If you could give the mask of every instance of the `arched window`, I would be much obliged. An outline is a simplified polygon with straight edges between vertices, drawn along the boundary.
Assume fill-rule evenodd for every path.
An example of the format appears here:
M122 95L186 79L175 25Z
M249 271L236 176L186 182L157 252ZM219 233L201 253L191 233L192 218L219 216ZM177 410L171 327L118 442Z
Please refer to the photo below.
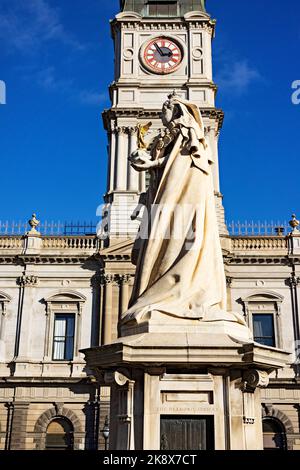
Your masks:
M279 421L273 418L268 417L263 419L263 434L264 450L286 450L286 437L285 430L283 424Z
M73 427L71 423L67 420L63 418L57 418L50 422L47 429L46 434L46 443L45 450L73 450Z

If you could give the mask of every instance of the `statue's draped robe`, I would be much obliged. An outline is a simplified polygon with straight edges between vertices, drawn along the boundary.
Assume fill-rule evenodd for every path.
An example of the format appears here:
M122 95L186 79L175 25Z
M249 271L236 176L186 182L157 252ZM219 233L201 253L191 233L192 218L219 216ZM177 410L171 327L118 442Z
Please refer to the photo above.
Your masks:
M140 232L141 237L148 231L149 239L139 239L140 247L134 286L129 310L123 314L123 322L142 321L150 317L152 310L176 317L210 320L210 311L223 311L226 318L230 314L226 314L226 283L216 215L212 174L211 169L213 164L209 148L204 137L204 129L200 113L194 117L195 108L187 108L180 99L181 117L172 121L172 130L173 140L165 149L159 150L154 146L151 158L156 158L165 152L169 155L163 169L154 171L149 191L147 208ZM237 321L236 318L230 317L231 321Z

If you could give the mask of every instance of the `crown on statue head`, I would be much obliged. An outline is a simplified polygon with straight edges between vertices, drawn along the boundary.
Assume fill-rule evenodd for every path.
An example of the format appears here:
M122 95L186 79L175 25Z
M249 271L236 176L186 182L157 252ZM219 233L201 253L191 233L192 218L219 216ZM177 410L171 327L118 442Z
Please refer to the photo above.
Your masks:
M174 99L179 98L180 98L180 96L177 92L176 90L172 90L174 91L169 95L168 96L168 100L171 101Z

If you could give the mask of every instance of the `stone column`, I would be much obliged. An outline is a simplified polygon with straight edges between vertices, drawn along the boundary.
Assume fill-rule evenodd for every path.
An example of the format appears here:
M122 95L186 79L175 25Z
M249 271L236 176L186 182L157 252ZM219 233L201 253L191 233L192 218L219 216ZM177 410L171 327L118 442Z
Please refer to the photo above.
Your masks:
M280 302L276 302L276 332L278 340L278 348L281 349L283 348L283 342L282 333L283 329L281 319L281 304Z
M102 273L98 272L91 278L92 296L92 323L91 327L92 331L91 344L92 347L97 346L101 343L101 337L100 337L102 318L102 311L101 307L103 298Z
M134 280L135 278L133 274L132 276L130 276L128 284L128 297L130 301L130 296L131 298L134 282Z
M128 159L128 164L127 185L127 190L132 191L138 192L139 190L139 173L135 170L132 167ZM128 129L129 137L129 147L128 156L130 156L133 152L133 151L137 149L137 138L136 129L134 128L130 128Z
M44 356L43 360L46 361L50 361L51 359L50 355L51 345L51 337L50 333L51 329L53 332L53 327L51 328L52 315L51 314L51 303L47 303L46 308L46 326L45 330L44 347Z
M144 425L143 450L160 450L160 410L159 412L160 404L160 390L159 375L151 375L145 372L144 377Z
M241 376L240 371L232 371L230 375L230 380L228 384L229 402L230 424L230 450L244 450L245 448L244 432L243 415L243 395L240 388L241 384Z
M116 371L117 372L106 372L104 376L105 383L111 385L112 389L111 396L111 416L110 421L111 425L109 446L111 450L134 450L135 446L134 429L134 397L135 381Z
M72 360L76 361L81 360L81 358L79 354L79 351L81 347L81 343L82 323L82 303L78 302L78 313L75 318L75 334L74 355L74 359Z
M241 389L243 394L243 411L244 433L244 450L263 450L263 436L261 420L261 405L260 388L264 388L268 386L269 382L269 376L267 372L254 369L250 369L244 373L242 385Z
M227 309L228 311L232 311L232 305L231 292L232 282L232 278L228 276L226 276L226 281L227 299Z
M4 299L1 299L0 302L0 360L4 360L5 356L5 319L7 307L8 300Z
M228 450L229 448L228 435L229 434L228 423L229 412L228 405L228 392L227 388L228 384L228 379L227 375L226 370L218 370L214 369L209 371L214 375L214 401L216 409L215 410L214 422L215 432L215 450Z
M300 282L300 278L297 277L294 271L291 276L287 279L287 283L290 287L291 295L292 310L293 324L294 335L295 347L295 359L297 360L299 355L300 339L300 322L299 317L298 294L298 286ZM296 363L297 373L298 377L300 374L300 368L298 363Z
M34 298L35 288L38 283L38 277L34 275L27 275L25 274L17 279L17 283L20 287L18 316L17 323L16 339L15 350L15 356L21 359L27 359L30 352L29 348L32 328L31 329L32 321L32 306L34 302Z
M110 133L110 140L109 155L108 170L107 191L108 192L110 192L114 190L114 182L115 170L116 150L116 130L112 129Z
M103 279L105 283L104 306L103 316L104 320L104 324L103 345L111 344L112 340L112 326L113 304L113 276L108 274L109 275L105 275Z
M127 184L127 166L128 158L127 160L128 150L128 137L126 133L126 127L117 127L117 144L115 172L115 178L116 176L115 185L115 190L126 190Z
M123 274L125 275L120 275L121 291L121 313L123 313L128 309L129 297L129 285L131 278L132 277L128 274Z
M129 285L131 277L129 274L119 274L121 275L117 275L117 280L119 287L119 298L118 319L118 325L117 329L118 331L118 337L120 337L121 336L120 327L119 328L121 318L123 313L128 309L129 297Z
M12 402L8 402L4 405L7 410L6 427L5 434L5 443L4 450L10 450L11 430L12 421L13 413L13 404Z
M205 51L204 58L204 75L208 80L212 80L213 78L212 63L212 39L213 31L212 27L208 26L203 31L203 50Z
M30 404L26 402L13 402L13 412L10 432L11 432L10 446L10 450L26 450L27 420L29 407Z
M218 144L219 134L215 127L211 127L213 126L209 127L209 140L211 147L212 154L214 162L213 169L213 174L214 188L215 192L219 193L220 192L220 188L219 167L218 146Z

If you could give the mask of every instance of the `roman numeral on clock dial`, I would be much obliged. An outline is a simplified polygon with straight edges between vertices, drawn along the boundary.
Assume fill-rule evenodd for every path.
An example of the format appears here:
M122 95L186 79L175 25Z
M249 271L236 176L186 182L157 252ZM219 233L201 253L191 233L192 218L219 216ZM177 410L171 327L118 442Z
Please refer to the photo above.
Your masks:
M159 74L166 74L174 72L180 65L182 61L183 57L183 53L181 48L177 42L173 40L166 38L155 38L150 41L144 46L142 56L142 61L143 63L149 71Z

